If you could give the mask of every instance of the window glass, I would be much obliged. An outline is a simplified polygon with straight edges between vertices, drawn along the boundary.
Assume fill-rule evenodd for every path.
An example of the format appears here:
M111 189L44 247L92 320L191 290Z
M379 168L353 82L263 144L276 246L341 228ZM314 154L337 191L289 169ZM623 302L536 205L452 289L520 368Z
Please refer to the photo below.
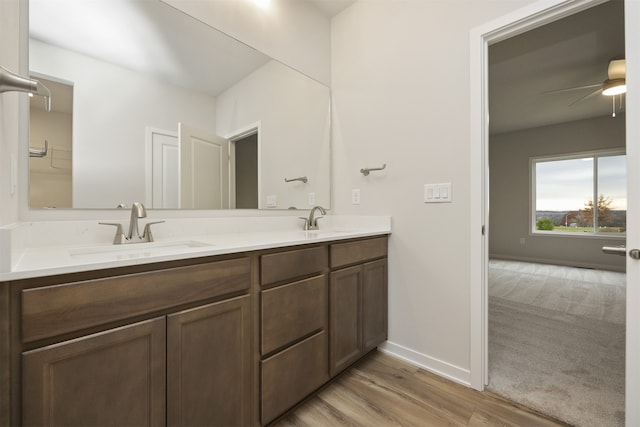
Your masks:
M536 162L536 182L535 192L536 196L535 216L536 220L536 230L547 231L593 232L593 222L585 220L580 214L586 203L593 198L593 158L581 158L579 159L556 160Z
M626 190L626 160L624 155L598 157L598 160L598 229L599 232L613 232L617 233L626 231L626 209L627 205Z
M545 233L595 233L624 233L626 229L626 156L622 154L610 155L591 154L578 157L533 160L534 222L533 231Z

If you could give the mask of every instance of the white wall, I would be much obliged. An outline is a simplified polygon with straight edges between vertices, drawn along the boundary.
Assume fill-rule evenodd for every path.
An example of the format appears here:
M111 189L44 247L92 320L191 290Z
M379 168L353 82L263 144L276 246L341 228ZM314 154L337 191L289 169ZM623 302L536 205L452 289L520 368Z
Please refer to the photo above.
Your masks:
M269 62L217 97L216 126L217 134L226 137L260 121L259 149L260 179L261 195L260 208L266 208L266 196L277 195L277 209L293 206L300 208L309 207L308 194L313 193L317 196L313 205L330 206L330 92L328 88L277 61ZM285 183L284 178L291 179L307 175L308 183L297 182Z
M338 214L391 214L393 218L393 234L390 240L389 289L389 349L423 365L464 382L469 382L470 354L469 234L470 212L469 168L470 96L469 29L533 2L529 1L455 0L367 0L358 2L332 20L333 149L332 166L333 205ZM453 186L453 202L449 204L423 204L423 184L451 182ZM359 171L364 166L378 166L387 162L387 170L364 177ZM351 191L354 187L361 189L361 205L351 205Z
M30 44L30 70L36 72L72 82L74 87L73 124L73 207L88 208L113 208L122 203L129 205L135 201L146 200L145 169L145 128L149 126L166 130L177 131L179 121L211 132L215 132L215 98L149 78L144 75L82 55L32 40Z
M27 97L16 92L0 93L0 227L18 221L18 209L19 205L17 192L10 195L11 169L12 158L18 163L18 96ZM0 65L14 72L19 72L19 56L18 35L19 13L19 0L1 0L0 5Z
M605 117L531 129L491 136L489 145L490 155L490 226L489 249L491 257L609 269L624 271L626 258L603 254L601 248L605 245L613 246L624 244L624 239L609 239L590 237L530 235L530 181L529 162L531 157L566 154L606 149L625 149L625 115L619 115L615 118ZM525 238L525 244L520 244L520 238Z
M280 61L293 67L326 85L330 85L330 21L310 4L299 0L271 0L268 7L264 9L258 8L252 0L217 0L213 1L191 0L161 0L179 9Z

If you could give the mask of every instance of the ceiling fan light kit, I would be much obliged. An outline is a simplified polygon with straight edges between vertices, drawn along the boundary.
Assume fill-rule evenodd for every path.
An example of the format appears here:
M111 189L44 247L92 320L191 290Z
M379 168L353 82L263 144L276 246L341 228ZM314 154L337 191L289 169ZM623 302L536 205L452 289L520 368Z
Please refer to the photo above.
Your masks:
M602 83L597 83L560 89L543 92L543 94L547 94L560 93L591 88L597 88L596 90L575 101L571 105L583 101L599 93L601 93L606 96L620 95L626 92L626 63L625 59L618 59L609 61L607 72L609 78Z
M602 94L606 96L612 96L622 94L626 92L626 82L624 78L617 78L615 79L608 79L604 81L602 88Z

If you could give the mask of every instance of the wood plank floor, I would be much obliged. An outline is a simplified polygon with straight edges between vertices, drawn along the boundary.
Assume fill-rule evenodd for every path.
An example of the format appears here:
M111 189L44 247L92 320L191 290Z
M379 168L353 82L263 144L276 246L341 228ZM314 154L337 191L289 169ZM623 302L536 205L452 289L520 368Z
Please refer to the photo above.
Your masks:
M374 352L333 383L279 421L276 427L359 426L547 426L562 426L566 425L508 401L488 392L479 392L457 384L380 352Z

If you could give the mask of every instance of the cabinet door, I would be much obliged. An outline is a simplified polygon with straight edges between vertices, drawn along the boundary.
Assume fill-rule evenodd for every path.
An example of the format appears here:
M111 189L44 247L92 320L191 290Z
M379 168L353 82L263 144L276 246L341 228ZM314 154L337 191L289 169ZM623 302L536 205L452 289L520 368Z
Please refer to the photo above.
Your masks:
M250 323L250 296L243 296L181 312L168 316L167 325L167 403L167 424L171 426L236 426L249 424L251 412L251 383L252 373L250 359L251 330Z
M161 426L165 424L165 318L157 318L151 320L26 352L22 354L23 372L23 424L47 426L98 426L113 425Z
M363 353L368 352L387 339L387 314L388 310L387 297L387 259L383 259L376 261L364 264L363 269L362 300L362 335Z
M360 292L363 276L361 265L332 272L330 280L330 374L334 376L354 362L361 356L361 325Z

